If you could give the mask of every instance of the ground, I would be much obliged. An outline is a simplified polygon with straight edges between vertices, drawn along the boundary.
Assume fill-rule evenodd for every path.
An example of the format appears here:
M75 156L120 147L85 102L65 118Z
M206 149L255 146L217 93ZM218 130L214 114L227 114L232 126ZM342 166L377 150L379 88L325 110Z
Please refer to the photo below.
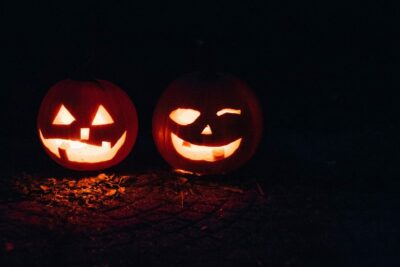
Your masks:
M312 182L291 185L283 183L270 185L261 182L255 177L248 177L244 175L206 178L186 176L166 171L151 171L124 175L106 174L81 178L42 177L24 173L13 177L13 181L2 185L2 200L0 204L0 243L2 247L0 257L3 266L156 266L338 266L368 263L373 265L381 263L380 252L386 253L389 258L395 255L394 249L390 249L397 239L382 240L379 236L379 228L374 227L381 222L372 217L378 214L385 217L376 204L379 194L356 194L352 192L333 192L330 185L321 186ZM387 231L396 232L395 225L388 222L383 225ZM354 202L361 196L361 201Z

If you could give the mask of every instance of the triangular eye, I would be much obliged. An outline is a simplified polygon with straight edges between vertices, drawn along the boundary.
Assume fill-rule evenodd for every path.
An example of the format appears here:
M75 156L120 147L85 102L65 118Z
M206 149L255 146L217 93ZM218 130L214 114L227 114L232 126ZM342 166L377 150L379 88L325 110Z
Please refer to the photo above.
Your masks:
M103 125L110 124L114 123L114 122L111 116L107 111L102 105L100 105L93 120L92 125Z
M66 108L64 105L61 105L61 106L56 116L53 121L53 125L70 125L75 119L72 115Z

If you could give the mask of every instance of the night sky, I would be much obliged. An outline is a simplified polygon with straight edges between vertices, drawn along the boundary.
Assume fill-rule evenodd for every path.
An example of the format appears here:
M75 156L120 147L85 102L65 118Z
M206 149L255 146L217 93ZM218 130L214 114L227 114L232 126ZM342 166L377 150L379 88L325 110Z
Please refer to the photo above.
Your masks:
M156 151L151 134L151 117L158 98L171 81L184 74L197 70L202 57L212 62L219 71L230 73L244 80L253 88L261 103L264 117L264 137L255 158L244 168L262 173L265 164L272 166L285 160L299 164L319 164L323 166L336 166L341 164L350 170L355 166L370 166L367 172L373 179L381 174L380 164L387 161L384 156L390 146L384 144L387 137L384 130L394 126L390 115L392 101L384 97L392 85L391 81L393 70L392 52L387 42L394 33L390 17L384 14L385 6L317 3L298 1L291 3L261 1L250 5L240 5L233 2L172 4L168 2L149 4L136 2L126 5L96 3L73 5L68 2L45 4L32 3L21 6L10 1L5 4L2 41L3 53L3 78L6 82L1 89L4 111L2 115L6 127L2 127L5 137L1 141L7 152L2 162L9 170L39 172L45 169L61 169L42 151L36 131L36 117L42 99L50 86L65 78L96 78L109 80L124 89L137 107L140 127L137 141L132 153L116 170L139 170L167 166Z

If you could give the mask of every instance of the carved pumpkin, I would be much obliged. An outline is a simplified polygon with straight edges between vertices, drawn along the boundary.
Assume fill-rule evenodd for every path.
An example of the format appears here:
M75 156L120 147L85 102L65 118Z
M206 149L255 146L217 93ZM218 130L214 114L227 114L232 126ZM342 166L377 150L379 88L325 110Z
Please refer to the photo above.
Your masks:
M86 81L63 80L54 85L48 92L42 102L38 115L37 126L40 139L46 151L56 162L65 167L76 170L97 170L110 167L120 162L129 154L136 140L138 125L136 109L126 93L114 84L104 80Z
M224 173L239 167L253 155L260 140L262 127L262 118L260 106L255 96L247 85L242 81L229 75L218 75L211 77L206 77L199 73L192 73L172 82L161 97L156 107L153 117L153 136L157 147L162 156L173 168L199 174L209 174Z

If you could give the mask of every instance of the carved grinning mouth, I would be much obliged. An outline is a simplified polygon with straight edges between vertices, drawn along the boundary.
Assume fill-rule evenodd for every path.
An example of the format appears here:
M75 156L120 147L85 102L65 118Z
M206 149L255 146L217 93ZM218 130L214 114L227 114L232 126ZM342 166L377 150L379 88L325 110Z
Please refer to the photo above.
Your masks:
M91 163L96 163L110 160L115 157L116 154L125 142L127 132L125 131L114 145L115 146L111 147L111 142L103 141L101 146L92 145L80 141L64 139L54 138L46 138L45 139L40 129L39 131L40 137L43 144L48 149L59 158L61 158L61 152L65 152L67 159L72 162Z
M221 160L230 157L239 147L243 138L239 138L232 142L222 146L205 146L195 145L180 138L176 134L171 133L171 137L172 143L176 151L182 156L191 160L198 161L204 161L213 162Z

